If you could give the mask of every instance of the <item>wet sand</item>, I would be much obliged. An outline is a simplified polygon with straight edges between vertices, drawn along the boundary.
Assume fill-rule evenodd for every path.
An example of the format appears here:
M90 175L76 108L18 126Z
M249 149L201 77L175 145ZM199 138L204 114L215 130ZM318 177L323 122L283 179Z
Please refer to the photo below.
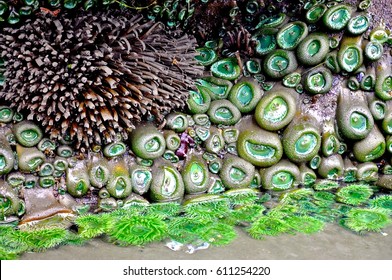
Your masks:
M392 260L392 226L388 227L383 233L368 233L364 235L359 235L329 223L321 233L309 235L300 234L294 235L283 235L276 237L268 237L263 240L254 240L241 230L238 231L238 237L232 244L222 247L212 247L208 249L198 251L193 254L185 253L185 249L178 251L172 251L166 247L164 242L157 242L144 247L120 247L104 242L98 238L81 247L69 246L64 246L56 249L52 249L42 253L26 253L21 256L21 260L160 260L231 260L290 260L294 259L301 260Z

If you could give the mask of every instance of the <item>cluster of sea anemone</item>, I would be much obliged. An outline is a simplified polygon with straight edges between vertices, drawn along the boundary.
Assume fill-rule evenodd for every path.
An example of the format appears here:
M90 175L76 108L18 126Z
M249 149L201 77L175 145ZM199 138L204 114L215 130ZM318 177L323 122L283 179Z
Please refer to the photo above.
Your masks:
M32 17L16 27L5 26L0 33L0 203L2 223L19 230L2 230L4 237L0 239L0 254L9 259L26 250L39 250L67 243L80 243L100 235L119 245L139 245L168 238L180 243L226 245L236 236L234 226L241 226L254 238L297 232L312 233L322 230L324 223L338 221L344 227L358 232L379 231L390 223L392 178L392 79L390 46L391 36L387 29L373 26L363 0L357 7L343 3L327 2L308 2L297 8L304 12L302 19L271 9L266 17L260 1L239 1L234 8L232 1L224 1L234 21L240 14L242 26L231 25L216 40L197 35L205 44L197 48L195 37L177 29L180 24L174 23L165 28L161 22L165 9L177 10L186 5L195 5L197 12L205 5L217 8L217 1L194 1L166 1L163 6L146 9L145 18L129 11L63 13L58 17L48 14ZM38 245L33 241L45 235L54 242ZM78 229L78 235L68 233L65 229L71 226ZM198 30L198 25L187 30Z

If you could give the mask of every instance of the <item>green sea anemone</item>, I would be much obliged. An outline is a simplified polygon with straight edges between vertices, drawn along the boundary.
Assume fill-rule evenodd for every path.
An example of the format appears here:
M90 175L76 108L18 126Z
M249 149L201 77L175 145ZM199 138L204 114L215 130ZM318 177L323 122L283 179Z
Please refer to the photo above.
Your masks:
M297 106L298 94L293 89L281 88L274 88L262 97L256 107L254 115L256 120L260 127L266 130L271 131L276 131L283 128L289 124L294 117L297 110Z
M56 247L65 241L67 237L68 233L67 229L59 228L48 228L44 229L31 230L21 231L16 232L16 239L20 242L24 243L28 246L29 250L40 252L50 248Z
M319 175L323 178L336 180L342 177L344 170L344 163L342 158L340 154L335 154L328 157L323 157L321 161L320 165L317 171Z
M106 214L101 214L97 215L91 214L87 214L89 215L83 215L76 218L74 222L78 227L78 233L81 237L86 238L93 238L101 235L107 232L110 219L110 216Z
M184 203L184 212L190 217L200 219L200 221L210 220L219 218L224 217L229 213L229 207L230 207L228 199L222 197L217 195L206 194L189 200Z
M350 92L347 88L343 88L338 97L338 102L336 112L336 117L339 133L344 137L351 140L362 140L370 133L373 128L374 124L374 120L372 115L367 105L367 101L363 95L352 92Z
M225 186L230 189L235 189L249 187L254 177L255 171L255 167L250 163L241 158L234 156L227 156L223 162L222 167L220 171L220 176Z
M356 184L352 184L338 190L336 194L337 198L338 201L349 205L357 206L363 204L368 201L368 200L371 196L373 193L372 189L367 185Z
M262 239L266 236L276 236L280 234L290 232L291 228L283 221L280 219L267 216L263 216L259 218L249 227L248 232L252 238L258 239Z
M318 180L313 186L314 189L318 191L322 191L331 190L339 188L339 183L335 181L327 180Z
M313 196L316 200L322 201L327 203L330 204L335 202L335 194L325 191L316 191Z
M392 212L392 195L380 195L370 200L369 202L372 208L376 209L385 210L391 212Z
M170 238L174 240L183 244L188 244L196 242L200 240L198 233L205 228L208 222L188 217L187 215L183 217L178 217L171 219L168 223L168 234Z
M245 188L243 189L237 189L229 190L223 193L223 197L224 197L228 198L231 205L235 207L236 206L253 204L254 203L258 200L259 196L259 192L253 189Z
M347 217L343 219L343 225L348 228L356 232L370 231L374 231L378 232L391 223L391 221L387 213L379 210L373 209L366 209L354 208L347 213Z
M111 222L108 229L107 233L111 242L121 246L134 245L140 246L152 242L161 240L167 236L167 224L162 221L160 217L151 215L149 216L135 216L120 218Z
M260 169L261 181L263 189L270 189L276 191L283 191L294 187L299 184L300 176L300 172L297 166L293 163L287 160L281 160L280 162L270 167Z
M316 233L322 231L324 227L324 223L321 221L313 217L309 216L296 216L292 215L294 216L289 216L284 218L284 220L288 226L298 232L308 234Z
M149 205L146 209L146 215L152 215L161 217L162 219L166 219L174 217L180 214L180 213L182 209L181 204L180 204L176 202L165 202L161 203L154 203Z
M260 167L269 167L279 162L282 157L283 153L283 149L280 138L278 134L260 129L254 129L250 130L246 130L240 133L238 137L237 146L238 153L240 157L248 161L254 165Z
M229 222L233 222L234 224L251 223L253 222L261 216L266 209L265 207L259 204L248 204L246 205L237 207L231 211L230 215L225 219Z

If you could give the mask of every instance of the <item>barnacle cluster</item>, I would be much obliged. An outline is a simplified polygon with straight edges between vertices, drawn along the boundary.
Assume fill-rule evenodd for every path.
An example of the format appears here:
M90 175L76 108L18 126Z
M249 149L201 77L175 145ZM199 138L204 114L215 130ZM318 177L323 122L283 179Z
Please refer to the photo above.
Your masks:
M228 244L236 237L235 226L243 227L252 237L259 239L285 233L314 233L322 230L326 222L339 222L342 226L355 232L380 231L391 223L392 154L392 79L389 29L372 24L365 0L356 5L327 1L311 1L295 6L296 15L291 15L284 1L272 6L272 1L166 1L151 2L141 11L79 12L75 14L37 15L15 27L5 26L0 33L0 78L0 204L2 223L12 227L1 228L0 253L1 258L14 258L25 250L37 251L63 244L78 243L101 236L118 245L140 245L169 238L174 241L167 246L218 246ZM62 228L75 225L79 234L72 234ZM205 8L211 8L204 20L200 18ZM211 31L218 25L222 27L220 35ZM210 19L222 12L219 23ZM130 1L129 6L137 7L140 1ZM35 242L42 238L49 241Z
M165 33L160 24L152 22L143 23L141 17L97 12L77 15L63 15L58 18L45 16L27 20L25 24L17 28L5 27L0 34L1 55L6 71L2 74L6 80L0 90L0 97L19 111L27 111L27 119L39 121L53 140L67 138L67 141L75 141L77 148L89 148L111 142L119 136L126 139L128 134L127 130L131 129L143 119L154 117L158 121L162 121L165 113L180 108L186 103L187 91L192 85L191 77L200 73L201 69L193 62L195 40L191 36Z

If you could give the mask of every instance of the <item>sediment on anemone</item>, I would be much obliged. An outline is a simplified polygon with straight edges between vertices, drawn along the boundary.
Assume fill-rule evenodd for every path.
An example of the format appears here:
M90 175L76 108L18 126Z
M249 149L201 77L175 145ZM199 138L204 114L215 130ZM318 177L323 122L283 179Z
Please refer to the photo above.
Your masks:
M201 74L201 68L193 61L195 40L189 35L180 35L176 32L167 33L161 24L152 22L143 23L141 16L135 16L126 12L97 12L95 13L64 14L56 19L48 15L38 16L15 28L5 27L0 34L1 54L5 69L4 75L5 81L1 88L0 97L8 102L13 109L28 111L28 119L38 121L52 139L74 141L77 148L83 149L112 142L120 135L123 139L127 139L129 130L143 119L153 118L161 122L166 113L184 106L188 95L187 91L193 84L192 78Z

